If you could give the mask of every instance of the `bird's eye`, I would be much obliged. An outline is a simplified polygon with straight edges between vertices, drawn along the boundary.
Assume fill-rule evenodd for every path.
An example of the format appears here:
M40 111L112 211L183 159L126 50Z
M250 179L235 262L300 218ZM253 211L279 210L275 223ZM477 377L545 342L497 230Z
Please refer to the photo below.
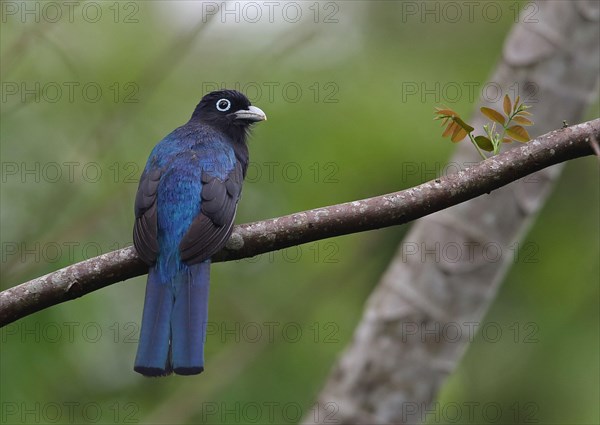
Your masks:
M231 105L231 102L227 99L221 99L217 101L216 106L217 110L224 112L230 109Z

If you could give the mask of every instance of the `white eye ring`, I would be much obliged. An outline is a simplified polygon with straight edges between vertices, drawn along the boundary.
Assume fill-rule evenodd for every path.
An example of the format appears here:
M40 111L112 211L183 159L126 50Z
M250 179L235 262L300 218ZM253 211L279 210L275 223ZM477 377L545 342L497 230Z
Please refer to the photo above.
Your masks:
M216 103L216 107L218 111L224 112L230 109L231 105L231 103L228 99L222 98L224 99L219 99ZM225 106L221 105L222 102L225 102Z

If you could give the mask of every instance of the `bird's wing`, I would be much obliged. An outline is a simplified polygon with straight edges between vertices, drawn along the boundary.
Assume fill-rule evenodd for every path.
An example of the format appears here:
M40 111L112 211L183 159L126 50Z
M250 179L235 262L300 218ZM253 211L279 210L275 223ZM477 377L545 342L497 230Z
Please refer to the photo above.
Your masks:
M161 175L161 169L157 168L149 168L144 171L141 177L135 201L135 221L133 235L133 239L134 245L140 257L146 264L151 265L155 263L158 253L158 246L157 205L157 190Z
M183 237L179 245L181 260L189 264L195 264L208 259L222 248L230 236L243 182L243 168L239 161L235 161L233 169L222 179L207 170L203 170L201 178L202 182L200 211Z

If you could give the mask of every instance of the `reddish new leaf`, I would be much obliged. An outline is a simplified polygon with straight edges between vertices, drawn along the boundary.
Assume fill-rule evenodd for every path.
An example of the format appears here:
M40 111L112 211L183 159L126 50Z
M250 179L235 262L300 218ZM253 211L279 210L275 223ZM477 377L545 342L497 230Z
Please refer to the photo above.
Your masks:
M503 100L503 108L504 112L508 117L511 113L512 109L511 101L508 95L506 93Z
M512 126L506 130L506 134L511 138L519 142L527 142L531 139L528 133L524 127L517 125L513 126Z
M460 127L458 127L458 131L455 131L451 138L451 141L455 143L459 142L464 139L467 135L467 131Z
M451 135L455 132L455 129L460 128L453 120L452 122L450 122L445 130L442 135L442 137L447 137Z
M497 111L493 109L486 107L481 107L480 109L483 114L493 121L494 121L504 126L505 122L505 119L503 115Z
M520 116L515 116L512 120L522 125L529 126L533 125L534 123L530 120L524 117Z
M436 112L434 113L440 116L441 117L450 116L454 117L459 115L454 111L448 108L446 109L441 109L436 107Z

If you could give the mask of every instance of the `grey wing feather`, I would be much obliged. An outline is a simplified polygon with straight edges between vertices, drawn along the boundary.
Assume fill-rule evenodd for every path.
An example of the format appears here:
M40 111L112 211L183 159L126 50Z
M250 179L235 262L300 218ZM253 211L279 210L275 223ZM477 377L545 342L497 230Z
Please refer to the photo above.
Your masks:
M133 237L134 245L139 256L146 264L151 265L155 263L158 253L158 231L156 207L157 191L161 175L161 170L157 169L147 172L145 170L141 177L140 182L136 196L134 209L136 218L134 226Z

